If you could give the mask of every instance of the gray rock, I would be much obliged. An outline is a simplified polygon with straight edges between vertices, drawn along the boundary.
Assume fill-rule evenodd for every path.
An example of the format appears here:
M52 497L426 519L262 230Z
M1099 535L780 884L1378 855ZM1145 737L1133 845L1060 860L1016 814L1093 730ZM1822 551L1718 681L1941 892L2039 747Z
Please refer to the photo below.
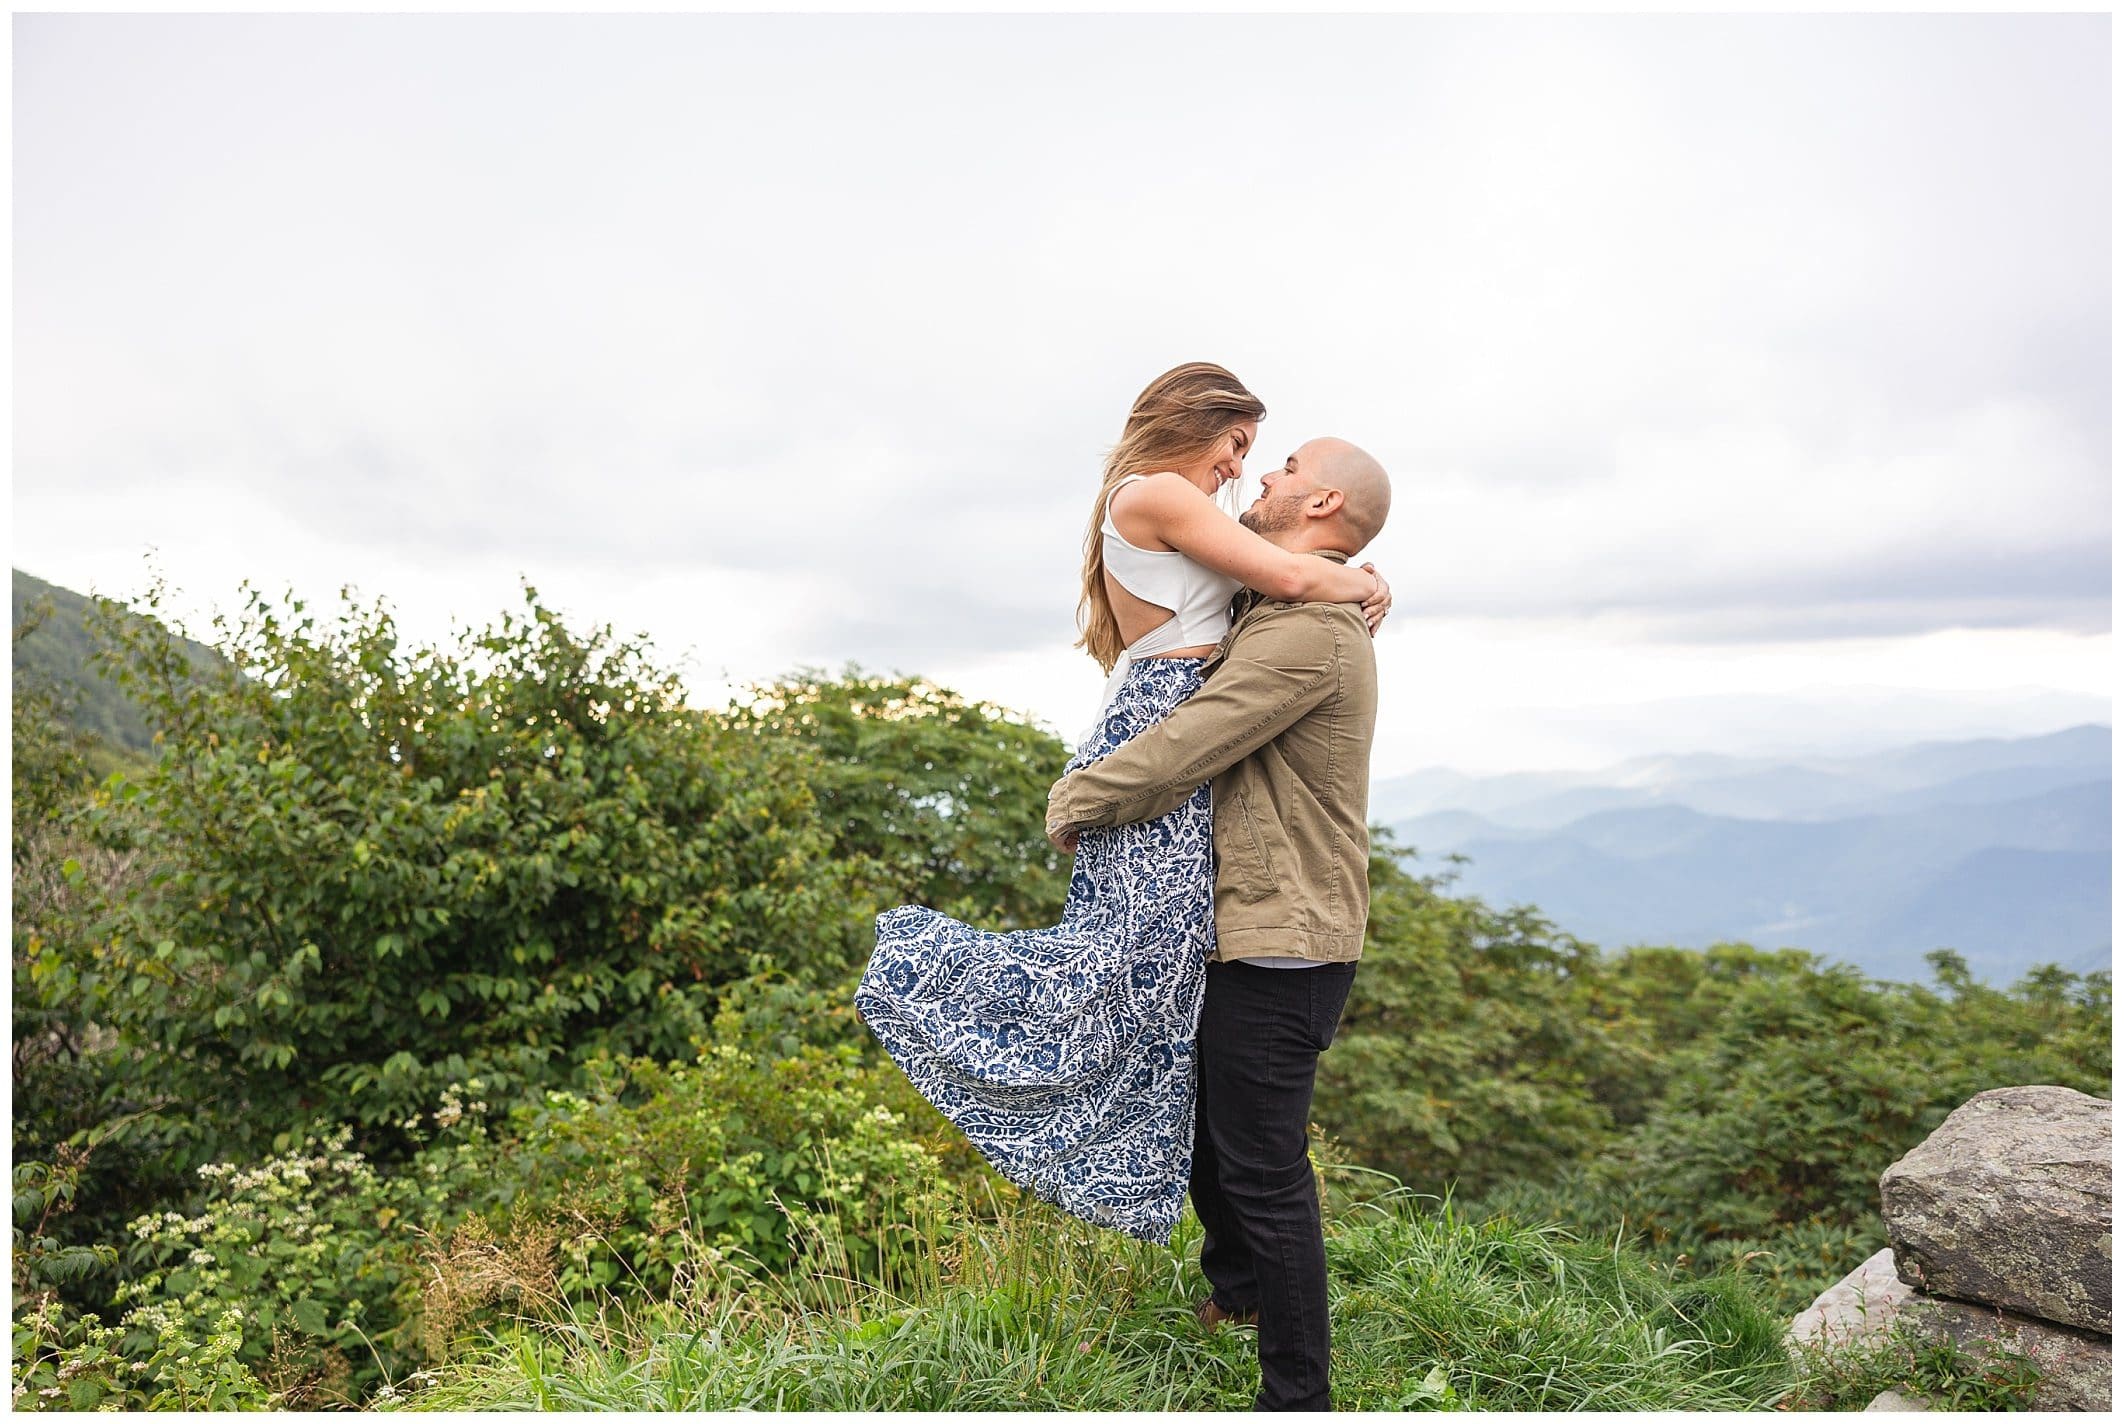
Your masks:
M1884 1248L1823 1293L1791 1322L1789 1337L1795 1345L1839 1346L1886 1333L1902 1304L1913 1295L1912 1288L1898 1277L1892 1248Z
M1931 1295L1954 1297L2106 1335L2111 1327L2111 1103L2059 1086L2024 1086L1981 1092L1957 1109L1927 1139L1886 1170L1881 1179L1882 1212L1901 1279Z
M2027 1357L2042 1376L2032 1403L2033 1409L2108 1412L2111 1400L2111 1348L2107 1338L1965 1302L1917 1295L1904 1304L1898 1317L1920 1335L1949 1340L1967 1352L1980 1356L2001 1347Z
M1868 1403L1864 1412L1887 1411L1907 1412L1928 1410L1930 1406L1923 1396L1909 1396L1892 1389L1881 1393Z

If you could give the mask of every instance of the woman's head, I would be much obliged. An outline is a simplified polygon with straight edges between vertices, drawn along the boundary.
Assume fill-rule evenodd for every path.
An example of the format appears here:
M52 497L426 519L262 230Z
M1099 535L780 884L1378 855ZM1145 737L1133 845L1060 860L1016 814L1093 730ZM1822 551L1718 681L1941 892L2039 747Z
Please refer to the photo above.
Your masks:
M1078 641L1105 668L1111 669L1125 647L1106 592L1101 527L1109 498L1119 483L1128 476L1176 470L1211 492L1242 474L1243 458L1267 409L1224 367L1197 361L1173 369L1153 380L1134 401L1119 441L1108 454L1088 530L1079 619L1081 635Z
M1259 422L1266 417L1265 406L1227 370L1211 363L1197 362L1174 368L1152 381L1136 399L1125 423L1121 439L1107 457L1102 485L1130 475L1174 471L1192 474L1211 465L1227 466L1234 478Z

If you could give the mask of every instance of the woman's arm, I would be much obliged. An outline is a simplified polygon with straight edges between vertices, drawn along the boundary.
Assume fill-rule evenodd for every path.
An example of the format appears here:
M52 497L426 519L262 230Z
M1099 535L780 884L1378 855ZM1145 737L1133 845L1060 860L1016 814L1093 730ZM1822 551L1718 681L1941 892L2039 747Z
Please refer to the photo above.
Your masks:
M1383 581L1367 570L1284 549L1233 520L1197 487L1177 474L1165 473L1136 482L1115 493L1114 506L1126 497L1131 525L1148 526L1161 542L1265 595L1279 600L1374 603L1384 587ZM1117 528L1122 513L1114 508Z

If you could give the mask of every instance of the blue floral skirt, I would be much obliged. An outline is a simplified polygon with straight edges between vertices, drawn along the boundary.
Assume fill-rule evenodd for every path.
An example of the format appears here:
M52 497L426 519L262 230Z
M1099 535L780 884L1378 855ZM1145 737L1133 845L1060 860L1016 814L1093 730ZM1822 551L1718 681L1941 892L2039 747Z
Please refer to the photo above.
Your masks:
M1078 1217L1151 1241L1168 1241L1186 1194L1193 1143L1196 1032L1213 938L1210 792L1205 784L1175 811L1154 820L1081 834L1062 920L1056 926L1008 932L982 931L921 906L900 906L877 916L877 942L854 999L866 1023L919 1091L954 1123L1005 1178ZM1156 723L1201 686L1202 659L1165 657L1133 664L1092 739L1068 763L1071 770L1089 764Z

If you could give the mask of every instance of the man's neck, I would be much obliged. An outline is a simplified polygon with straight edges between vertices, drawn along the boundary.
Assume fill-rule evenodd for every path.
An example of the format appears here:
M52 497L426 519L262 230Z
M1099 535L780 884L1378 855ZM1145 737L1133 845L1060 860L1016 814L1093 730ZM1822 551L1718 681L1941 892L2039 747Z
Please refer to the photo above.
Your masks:
M1341 563L1347 563L1352 556L1342 549L1312 543L1302 538L1283 539L1270 534L1269 541L1290 552L1316 555ZM1299 534L1303 531L1292 531Z

